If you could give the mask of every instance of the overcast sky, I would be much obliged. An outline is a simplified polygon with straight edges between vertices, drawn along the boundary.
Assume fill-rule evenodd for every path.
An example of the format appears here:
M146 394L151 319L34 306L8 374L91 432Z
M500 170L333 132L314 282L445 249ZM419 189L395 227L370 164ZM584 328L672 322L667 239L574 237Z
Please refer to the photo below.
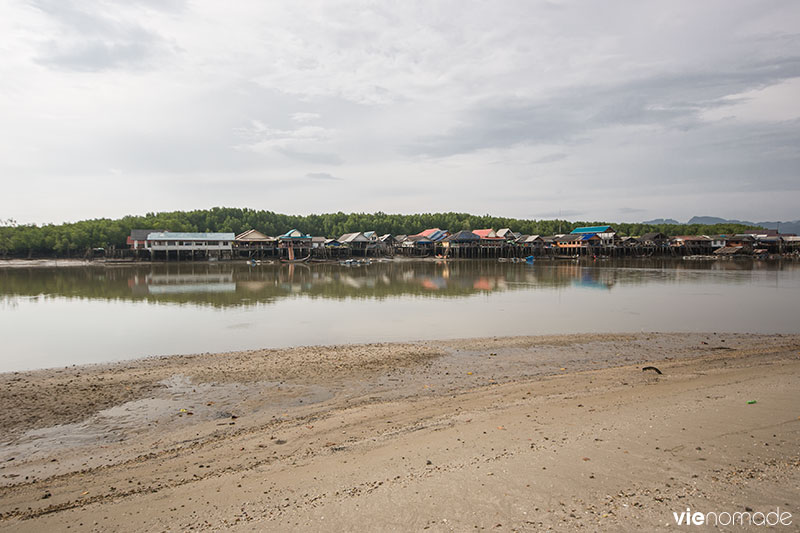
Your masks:
M336 211L397 212L459 211L517 217L625 221L710 215L753 220L799 219L800 215L800 1L778 1L447 1L393 2L154 0L138 1L6 0L0 8L0 218L39 223L223 205L302 214Z

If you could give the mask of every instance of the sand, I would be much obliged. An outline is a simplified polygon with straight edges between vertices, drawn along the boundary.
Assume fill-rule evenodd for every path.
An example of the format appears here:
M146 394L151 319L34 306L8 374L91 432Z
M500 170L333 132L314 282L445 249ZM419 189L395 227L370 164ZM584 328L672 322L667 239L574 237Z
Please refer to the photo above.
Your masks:
M180 531L197 530L272 531L417 531L642 530L675 530L674 511L772 511L777 507L793 515L792 532L800 525L800 335L642 333L630 335L576 335L297 348L154 358L103 365L0 374L0 531ZM641 368L655 365L663 374Z

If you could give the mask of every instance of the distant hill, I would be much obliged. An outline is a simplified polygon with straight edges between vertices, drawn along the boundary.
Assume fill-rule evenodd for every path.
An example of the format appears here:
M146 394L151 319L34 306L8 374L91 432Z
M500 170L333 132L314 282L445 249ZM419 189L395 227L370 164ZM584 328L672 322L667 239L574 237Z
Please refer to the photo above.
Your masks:
M790 221L769 221L755 222L725 219L717 217L705 216L694 216L689 220L687 224L702 224L706 225L713 224L723 224L727 223L761 227L768 229L779 229L781 233L791 233L800 234L800 220Z
M784 221L758 222L757 225L768 229L779 229L780 233L784 234L787 233L792 233L800 235L800 220L793 221Z
M729 219L725 219L717 217L707 216L693 216L686 224L702 224L706 225L717 224L731 223L748 225L752 226L756 226L758 224L748 221L744 221Z
M669 218L668 219L662 218L657 218L659 219L655 219L647 221L642 222L642 224L652 224L656 225L661 224L672 224L676 225L681 223L677 221L677 220Z

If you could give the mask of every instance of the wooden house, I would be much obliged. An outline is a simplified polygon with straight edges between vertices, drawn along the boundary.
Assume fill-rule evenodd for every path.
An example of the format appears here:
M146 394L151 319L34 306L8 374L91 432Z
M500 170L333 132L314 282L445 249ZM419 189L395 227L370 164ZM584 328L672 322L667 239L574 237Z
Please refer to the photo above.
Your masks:
M599 247L602 243L600 237L594 233L570 233L572 234L563 235L555 239L555 245L559 253L573 255L577 255L594 253L593 249Z
M481 240L480 236L472 232L466 230L462 230L445 238L443 244L446 257L478 257L479 244Z
M254 229L251 229L236 236L233 245L234 254L239 257L258 257L273 256L277 254L277 239L266 235Z
M344 234L336 240L342 245L348 247L353 255L365 256L367 253L368 246L371 242L369 238L360 232L350 233Z
M521 237L520 233L513 232L510 228L504 228L496 231L496 235L504 239L508 242L514 242Z
M515 240L514 245L520 250L520 254L524 256L531 255L536 255L544 249L545 245L544 241L540 235L521 235Z
M572 230L571 234L595 234L599 237L601 246L614 246L618 241L617 232L610 226L604 226L579 227Z
M651 247L661 247L669 245L669 237L665 234L658 232L653 233L647 233L643 235L637 239L638 243L642 246Z
M711 239L705 236L691 235L689 236L674 236L671 240L670 245L687 255L708 255L712 254Z
M424 256L432 254L434 249L434 241L433 241L427 237L419 235L413 235L411 236L407 236L401 244L400 249L404 254L415 256Z
M280 255L290 260L301 259L299 258L307 257L311 254L312 246L312 237L296 229L292 229L277 238L279 251Z
M417 234L409 237L422 237L426 238L432 242L440 242L451 234L447 230L443 230L438 228L432 228L424 230Z

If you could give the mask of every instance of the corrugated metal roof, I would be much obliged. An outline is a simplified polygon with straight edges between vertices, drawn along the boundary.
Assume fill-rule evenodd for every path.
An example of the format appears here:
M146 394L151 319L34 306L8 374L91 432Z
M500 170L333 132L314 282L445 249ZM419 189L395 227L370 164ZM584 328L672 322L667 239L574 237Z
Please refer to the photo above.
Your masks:
M462 230L455 234L450 236L445 239L450 242L474 242L480 240L480 236L472 232L466 230Z
M363 233L357 232L344 234L337 240L341 243L362 242L368 242L369 240Z
M156 232L148 234L147 240L225 240L232 241L236 238L234 233L205 233L183 232Z
M236 241L274 241L275 238L267 236L255 229L250 229L236 236Z
M596 234L568 234L556 238L555 240L559 242L585 241L593 239L599 239Z
M471 232L483 239L494 239L499 238L493 228L483 229L474 230Z
M284 234L278 237L284 239L310 239L310 236L303 233L296 229L291 229Z
M576 228L570 232L573 234L588 233L606 233L615 231L611 226L594 226L592 227L582 227Z
M166 232L168 230L162 229L132 229L130 236L131 240L140 241L146 240L147 236L152 233Z

